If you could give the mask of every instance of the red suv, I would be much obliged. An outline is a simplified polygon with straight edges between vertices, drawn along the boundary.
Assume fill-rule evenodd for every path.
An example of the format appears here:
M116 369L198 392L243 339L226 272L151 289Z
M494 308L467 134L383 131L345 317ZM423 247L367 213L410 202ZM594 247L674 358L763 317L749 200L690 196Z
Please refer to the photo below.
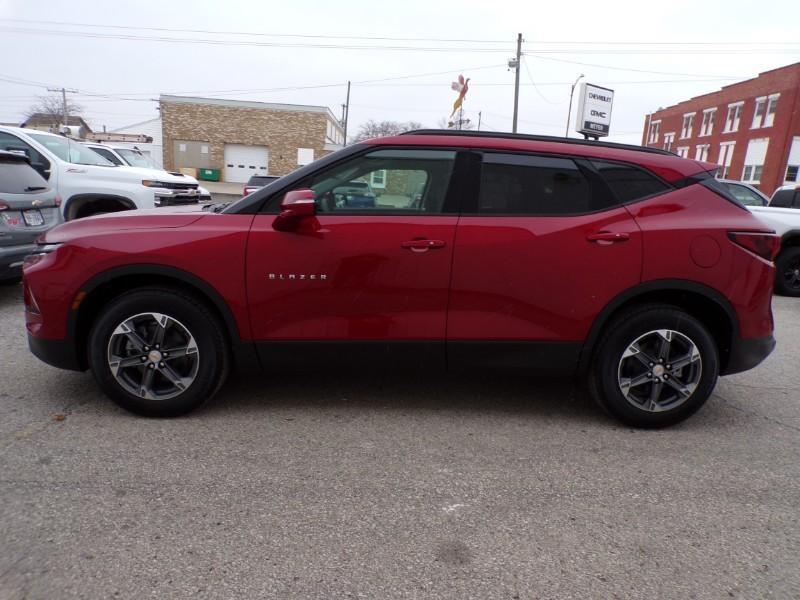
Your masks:
M601 406L626 423L647 427L665 426L690 416L709 398L718 377L758 365L774 348L771 296L778 239L711 176L716 165L683 159L663 151L605 143L494 133L418 131L352 145L298 170L235 203L212 210L189 207L116 213L70 222L47 233L24 267L26 319L30 348L43 361L65 369L92 370L100 387L116 402L137 413L162 416L184 414L215 394L233 368L273 370L382 366L461 369L494 368L546 374L579 375ZM347 202L341 190L366 183L375 197L371 204Z

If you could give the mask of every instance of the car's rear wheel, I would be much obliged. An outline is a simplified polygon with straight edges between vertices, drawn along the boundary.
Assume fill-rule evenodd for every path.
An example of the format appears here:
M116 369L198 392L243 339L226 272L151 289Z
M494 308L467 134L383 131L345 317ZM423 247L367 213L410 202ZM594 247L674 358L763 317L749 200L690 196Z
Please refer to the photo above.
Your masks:
M629 310L617 316L608 326L595 354L591 377L591 391L596 401L612 415L629 425L650 428L665 427L686 419L697 411L711 395L719 375L719 361L717 348L709 331L701 322L682 310L666 305L646 305Z
M147 416L177 416L191 411L215 394L227 376L229 360L225 336L218 319L200 299L172 288L145 288L124 294L109 304L96 319L89 337L89 362L97 382L107 395L127 410Z
M800 246L794 247L787 247L780 253L776 260L776 276L775 287L777 292L782 295L791 296L795 297L800 296Z

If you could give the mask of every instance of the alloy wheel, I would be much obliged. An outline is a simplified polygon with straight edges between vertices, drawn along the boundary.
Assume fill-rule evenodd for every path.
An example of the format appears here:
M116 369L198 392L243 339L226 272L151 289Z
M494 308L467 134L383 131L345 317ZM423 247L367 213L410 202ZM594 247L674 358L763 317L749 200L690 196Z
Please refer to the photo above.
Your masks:
M626 400L637 408L650 412L657 412L674 409L687 401L698 387L702 373L702 359L696 344L687 336L674 330L662 329L648 332L640 336L628 346L622 355L618 368L618 382L619 388Z
M200 357L196 341L188 329L176 319L160 313L147 312L135 315L118 324L110 336L107 352L108 367L120 386L132 395L149 400L164 400L176 397L188 389L197 376Z

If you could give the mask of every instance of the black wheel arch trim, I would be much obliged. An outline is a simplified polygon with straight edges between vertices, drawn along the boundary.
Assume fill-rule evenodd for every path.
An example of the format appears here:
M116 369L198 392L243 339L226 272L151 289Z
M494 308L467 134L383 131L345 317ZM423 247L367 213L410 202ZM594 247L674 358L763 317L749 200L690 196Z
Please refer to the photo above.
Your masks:
M117 201L129 206L132 209L136 209L137 206L135 201L128 197L114 194L96 193L78 193L80 194L75 194L66 199L64 204L64 216L68 215L71 207L76 201L91 200L112 200Z
M236 365L241 368L260 370L254 344L248 341L243 341L236 321L228 305L218 291L211 284L187 271L176 267L146 263L115 267L97 274L82 284L77 290L86 293L86 297L91 297L91 293L99 287L120 278L131 276L142 276L153 275L173 279L197 289L212 304L222 317L225 325ZM78 325L80 310L70 310L67 323L67 338L77 345L79 338ZM76 352L80 351L76 346Z
M627 303L652 292L688 292L698 294L715 303L724 311L732 326L732 346L739 338L739 322L734 309L726 297L718 291L706 285L688 280L674 279L660 279L642 283L621 293L610 301L602 310L595 319L585 340L580 354L578 367L580 373L586 373L590 365L592 354L602 331L614 313Z
M784 233L781 237L781 251L784 245L787 240L796 238L800 238L800 229L793 229Z

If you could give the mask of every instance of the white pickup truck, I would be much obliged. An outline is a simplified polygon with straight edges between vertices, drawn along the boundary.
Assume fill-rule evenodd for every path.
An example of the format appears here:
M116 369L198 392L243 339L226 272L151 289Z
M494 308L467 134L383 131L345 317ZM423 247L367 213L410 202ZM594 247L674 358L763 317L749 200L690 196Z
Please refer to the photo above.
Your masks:
M158 180L153 179L154 170L115 165L80 143L63 136L31 129L0 126L0 149L27 155L31 164L49 183L51 188L56 190L65 220L70 220L95 214L142 208L155 208L156 189L162 189L166 186L185 186L185 179L165 172L159 175Z
M800 296L800 209L768 206L748 206L747 208L761 220L780 235L782 240L781 249L775 261L776 267L776 279L775 288L778 293L789 296Z

